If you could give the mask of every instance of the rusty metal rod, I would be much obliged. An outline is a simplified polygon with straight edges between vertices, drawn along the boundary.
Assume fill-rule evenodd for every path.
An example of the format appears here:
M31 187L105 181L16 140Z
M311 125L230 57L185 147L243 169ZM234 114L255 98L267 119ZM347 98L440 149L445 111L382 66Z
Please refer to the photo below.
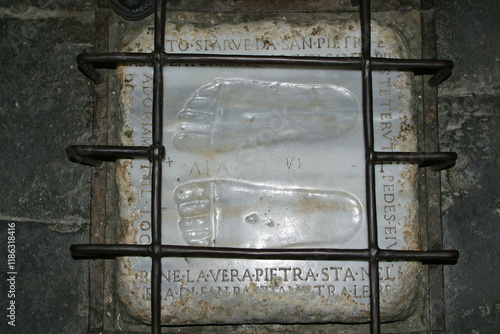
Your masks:
M437 86L444 81L451 75L452 71L452 69L450 68L447 68L440 70L429 79L427 83L429 87L435 87Z
M363 125L365 156L365 170L366 212L368 231L368 246L372 256L369 262L370 281L370 329L372 334L376 334L380 333L380 307L379 284L378 272L379 262L378 255L379 251L376 206L375 179L374 140L373 105L372 72L371 45L371 21L370 4L369 0L361 0L360 5L361 35L362 57L363 61L362 68L362 101Z
M129 159L139 157L144 157L149 158L151 154L151 147L135 146L121 146L99 145L73 145L66 148L66 152L70 160L95 167L101 166L102 161L113 161L117 159Z
M433 263L452 263L457 261L459 256L458 251L454 250L428 250L424 251L408 250L380 250L377 254L373 254L369 249L339 249L317 248L258 249L250 248L216 247L162 245L159 250L155 250L153 245L109 244L94 245L88 244L71 245L70 250L73 257L78 259L85 258L112 258L122 256L135 256L146 257L157 253L163 257L174 257L181 258L185 257L198 258L221 258L244 259L308 260L321 261L348 260L367 261L374 259L389 261L399 260L432 262Z
M70 145L66 150L68 156L72 161L97 167L101 165L102 161L113 161L119 159L131 159L139 157L145 157L152 161L154 154L159 155L162 159L165 155L165 148L162 146L123 146L101 145ZM405 162L417 164L421 167L437 166L437 169L444 169L453 166L457 158L457 154L452 152L374 152L374 162Z
M113 244L75 244L70 246L70 252L73 258L78 259L87 259L91 258L96 259L109 259L114 258L120 256L136 256L147 257L151 256L150 246L148 245Z
M161 294L162 266L160 250L161 250L162 238L161 194L162 190L162 157L161 152L163 148L163 95L164 91L163 82L163 63L161 59L164 52L165 34L165 0L157 0L155 10L153 65L154 69L153 78L153 99L152 122L152 145L153 149L152 162L152 181L151 204L151 225L152 237L151 250L154 252L151 254L152 260L151 294L152 334L161 334Z
M431 250L423 251L401 250L379 250L378 256L380 260L393 261L398 260L415 261L419 261L423 262L427 264L449 264L456 263L459 257L459 252L456 250Z
M162 53L162 63L212 64L255 65L280 66L334 67L356 69L362 69L363 59L359 57L328 57L288 56L231 55L199 54L172 54ZM453 62L447 60L431 59L406 59L372 58L372 69L384 70L412 71L419 74L436 74L427 82L431 86L436 86L448 77L453 67ZM95 53L81 54L76 58L82 72L97 83L103 82L95 68L108 64L125 64L142 63L153 64L155 55L151 53L128 53Z
M164 62L171 63L183 63L198 64L202 63L215 64L263 65L288 66L318 66L341 67L356 69L361 69L363 62L363 57L320 57L298 56L277 56L255 55L231 55L209 54L198 54L168 53L163 56ZM373 69L386 69L414 71L420 71L427 74L436 73L442 70L447 70L451 71L453 67L453 62L448 60L430 59L404 59L382 58L372 58L372 65Z
M96 68L101 67L105 64L129 63L152 63L152 55L149 53L135 53L116 52L112 53L88 53L77 55L77 63L80 69L83 73L97 84L101 84L103 81L102 77L96 69Z
M163 63L183 63L198 64L202 63L219 64L262 65L289 66L316 66L345 67L355 69L361 69L363 61L362 57L321 57L299 56L278 56L256 55L235 55L213 54L168 53L162 53L162 59ZM372 65L373 69L388 69L414 71L422 71L428 74L444 70L453 70L453 62L448 60L434 59L405 59L383 58L372 58ZM109 53L85 53L77 56L77 61L79 65L87 64L98 67L107 64L117 64L146 63L151 65L154 60L154 53L111 52Z
M153 53L145 53L123 52L108 52L106 53L85 53L77 55L77 61L78 65L87 64L91 64L95 66L99 66L99 64L112 63L110 64L121 63L146 63L153 64Z
M455 164L457 158L457 154L453 152L374 152L374 158L375 162L406 162L410 163L417 164L421 167L434 167L439 170L444 169L451 167Z

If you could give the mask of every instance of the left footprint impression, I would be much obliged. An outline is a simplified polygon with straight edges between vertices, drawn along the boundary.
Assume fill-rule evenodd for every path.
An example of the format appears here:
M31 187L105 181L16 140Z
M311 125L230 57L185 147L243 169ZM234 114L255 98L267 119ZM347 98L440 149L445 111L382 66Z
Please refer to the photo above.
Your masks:
M305 142L330 138L338 138L354 128L359 112L356 98L349 90L335 85L325 84L304 84L273 82L239 79L218 79L213 82L200 88L190 99L178 116L179 130L173 137L173 144L176 149L190 151L225 151L280 142L299 140Z

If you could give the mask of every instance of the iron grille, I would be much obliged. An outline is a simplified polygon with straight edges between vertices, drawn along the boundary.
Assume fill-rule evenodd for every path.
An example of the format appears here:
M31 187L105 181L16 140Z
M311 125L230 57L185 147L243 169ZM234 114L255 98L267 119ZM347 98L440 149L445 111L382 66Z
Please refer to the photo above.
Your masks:
M360 0L359 7L361 26L361 57L306 57L179 54L165 52L165 0L156 0L154 25L154 51L150 53L93 53L81 54L76 58L80 69L97 84L104 81L96 69L111 64L131 64L144 63L154 68L152 127L152 145L147 147L139 146L75 145L67 148L68 157L73 161L98 167L104 161L142 157L152 162L151 204L152 243L148 245L124 244L77 244L70 247L72 256L76 259L107 259L122 256L152 257L151 299L152 333L161 333L161 278L163 257L181 257L247 259L300 260L319 258L326 260L347 260L368 261L369 267L371 333L380 333L379 261L419 261L425 264L448 264L456 262L459 254L457 250L437 250L417 251L380 249L378 245L375 184L375 164L386 162L404 162L440 170L452 166L457 158L456 153L442 152L380 152L374 150L372 78L372 70L388 70L411 71L418 75L433 74L427 84L432 87L437 86L450 75L453 65L452 61L431 59L392 59L371 57L371 16L369 0ZM167 64L179 62L193 64L238 64L300 67L305 66L320 67L325 69L338 68L356 69L362 71L362 105L365 160L366 206L368 226L368 249L268 249L182 246L164 245L161 241L161 199L162 161L165 155L165 149L162 144L163 134L163 66Z

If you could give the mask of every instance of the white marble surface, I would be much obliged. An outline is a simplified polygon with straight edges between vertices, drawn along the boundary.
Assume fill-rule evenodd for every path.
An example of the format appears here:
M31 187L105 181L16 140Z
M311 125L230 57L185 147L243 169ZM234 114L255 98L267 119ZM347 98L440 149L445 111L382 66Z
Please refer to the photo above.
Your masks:
M365 209L364 153L361 111L361 71L316 69L174 64L164 69L164 144L166 151L162 184L162 242L166 244L268 248L276 247L367 248L367 227ZM360 262L331 262L314 259L307 261L262 261L211 259L163 259L163 321L174 324L201 323L366 321L369 317L368 263ZM335 56L356 56L360 51L359 25L348 20L297 27L283 22L261 22L205 28L167 24L167 52ZM377 208L380 247L386 249L419 249L415 189L416 167L404 165L376 166ZM376 151L415 151L416 144L411 97L411 77L407 74L386 71L373 73ZM150 244L150 170L148 161L121 161L117 174L120 192L123 227L122 242ZM123 114L123 144L151 145L152 69L147 67L121 67L119 71ZM409 314L418 285L420 265L401 262L380 264L382 315L387 321L403 318ZM130 313L141 321L149 321L150 259L120 259L119 280L120 298ZM373 56L407 57L405 43L392 29L373 23ZM125 50L146 51L151 49L151 37L144 32L129 43Z

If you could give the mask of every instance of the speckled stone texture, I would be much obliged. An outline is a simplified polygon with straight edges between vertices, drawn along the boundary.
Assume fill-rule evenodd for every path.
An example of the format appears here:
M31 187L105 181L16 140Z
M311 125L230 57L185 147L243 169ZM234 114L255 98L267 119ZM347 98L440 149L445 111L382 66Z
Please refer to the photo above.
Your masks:
M77 143L88 143L90 138L92 107L92 87L88 80L77 70L76 54L93 49L94 33L94 1L87 0L27 1L1 0L0 5L0 128L1 133L0 150L2 157L0 161L1 185L0 189L1 287L0 305L3 310L0 333L85 333L87 328L88 310L88 262L74 261L69 254L69 246L74 243L88 243L90 207L90 169L68 162L65 151L66 146ZM16 327L7 325L6 310L9 301L7 293L7 223L16 223Z
M21 334L30 333L86 333L88 312L88 265L86 261L75 261L70 257L68 246L74 243L88 243L88 231L66 234L50 231L46 228L37 224L27 223L16 223L16 230L16 298L16 327L8 326L6 316L8 285L3 283L7 278L5 265L2 265L2 282L0 291L1 295L2 317L0 324L0 333L17 333ZM7 233L7 221L0 221L0 234L3 240ZM3 246L7 243L2 243L0 250L1 259L7 259L7 248Z
M439 88L439 100L441 149L455 151L459 156L456 167L443 173L443 219L445 248L457 249L461 251L459 262L454 266L445 266L445 298L447 331L454 333L495 333L500 331L500 291L497 278L500 265L500 249L498 245L500 210L500 168L498 127L500 123L500 99L499 68L500 31L497 27L500 13L500 3L491 0L436 1L437 11L438 52L440 57L455 60L455 68L452 77Z
M78 72L75 57L79 53L92 48L93 21L83 22L70 17L35 19L4 18L0 20L0 58L2 78L0 85L1 100L0 109L0 130L2 134L0 169L2 173L2 186L0 192L0 218L42 222L63 233L77 230L88 224L89 214L90 169L72 163L66 158L65 147L71 144L88 142L90 138L92 104L91 85L83 75Z

